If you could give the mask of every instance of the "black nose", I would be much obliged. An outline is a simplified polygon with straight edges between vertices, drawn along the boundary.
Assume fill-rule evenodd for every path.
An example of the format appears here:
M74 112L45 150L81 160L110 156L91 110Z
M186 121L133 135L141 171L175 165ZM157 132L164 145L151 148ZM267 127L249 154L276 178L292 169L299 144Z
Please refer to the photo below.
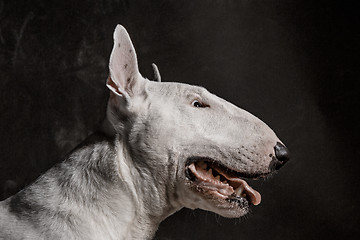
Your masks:
M289 159L289 152L285 146L282 143L278 142L277 143L274 148L276 157L278 161L279 161L283 164L285 164Z
M270 163L269 167L270 171L277 170L281 168L289 159L289 152L285 146L279 142L278 141L274 148L275 154L275 155Z

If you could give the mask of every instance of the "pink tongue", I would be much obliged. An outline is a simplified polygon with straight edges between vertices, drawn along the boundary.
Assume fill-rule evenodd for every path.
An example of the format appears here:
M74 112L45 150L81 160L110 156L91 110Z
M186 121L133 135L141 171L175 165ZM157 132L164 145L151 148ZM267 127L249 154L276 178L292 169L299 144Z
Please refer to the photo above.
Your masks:
M255 190L250 186L248 184L246 181L235 176L233 174L227 173L221 169L213 166L213 168L226 178L228 179L228 181L232 182L232 185L238 185L238 187L242 186L244 190L243 191L245 194L249 196L250 200L253 205L257 205L260 204L261 200L261 194Z
M257 205L260 204L261 200L261 194L248 185L248 184L245 180L238 178L231 178L231 177L227 179L231 182L233 182L240 183L239 187L241 184L244 189L243 191L249 196L250 200L253 205Z

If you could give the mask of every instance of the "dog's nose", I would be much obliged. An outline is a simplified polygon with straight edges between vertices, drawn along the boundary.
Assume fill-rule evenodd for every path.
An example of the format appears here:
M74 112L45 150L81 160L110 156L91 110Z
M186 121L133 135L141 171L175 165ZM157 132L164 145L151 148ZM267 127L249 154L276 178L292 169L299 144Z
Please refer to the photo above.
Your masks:
M269 170L271 171L278 170L290 159L289 155L289 151L287 149L282 143L278 142L277 142L275 146L274 145L275 156L272 156L272 160L269 165Z
M289 152L285 146L282 143L278 142L277 143L274 148L276 157L278 161L279 161L283 164L285 164L289 159Z
M279 142L278 141L274 148L275 154L275 156L271 162L269 166L270 171L277 170L281 168L289 159L289 152L285 146Z

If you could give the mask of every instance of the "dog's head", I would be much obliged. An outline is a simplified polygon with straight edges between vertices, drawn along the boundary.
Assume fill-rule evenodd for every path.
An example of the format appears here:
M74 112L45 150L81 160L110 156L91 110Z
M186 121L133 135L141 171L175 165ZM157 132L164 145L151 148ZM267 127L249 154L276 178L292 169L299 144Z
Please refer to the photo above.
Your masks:
M107 117L114 131L127 145L130 154L138 169L143 170L145 178L152 179L159 189L155 194L164 195L171 204L176 205L176 203L189 208L199 208L211 211L226 217L239 217L247 213L250 205L258 205L262 199L258 192L248 185L245 179L261 178L280 168L288 159L288 153L286 148L271 129L264 123L253 115L210 93L204 88L185 84L175 83L150 81L142 77L138 69L136 53L128 34L122 26L118 25L114 33L114 44L109 63L110 73L107 84L111 92L108 105Z

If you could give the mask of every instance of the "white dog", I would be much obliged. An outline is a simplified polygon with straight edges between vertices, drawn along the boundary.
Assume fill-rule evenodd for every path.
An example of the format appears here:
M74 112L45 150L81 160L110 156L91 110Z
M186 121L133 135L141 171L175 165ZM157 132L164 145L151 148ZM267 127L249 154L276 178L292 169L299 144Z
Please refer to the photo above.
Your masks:
M261 200L260 194L248 185L244 178L261 178L281 167L288 159L287 150L270 128L255 116L210 93L205 88L183 84L148 81L139 73L135 51L128 34L122 26L118 25L114 33L114 44L109 62L110 75L107 82L110 93L107 110L107 116L103 125L103 131L93 134L72 152L68 156L63 162L53 167L26 189L0 203L0 239L149 239L153 237L161 221L170 215L184 207L193 209L199 208L217 213L224 217L237 218L246 214L250 205L258 205ZM155 74L160 77L155 65Z

